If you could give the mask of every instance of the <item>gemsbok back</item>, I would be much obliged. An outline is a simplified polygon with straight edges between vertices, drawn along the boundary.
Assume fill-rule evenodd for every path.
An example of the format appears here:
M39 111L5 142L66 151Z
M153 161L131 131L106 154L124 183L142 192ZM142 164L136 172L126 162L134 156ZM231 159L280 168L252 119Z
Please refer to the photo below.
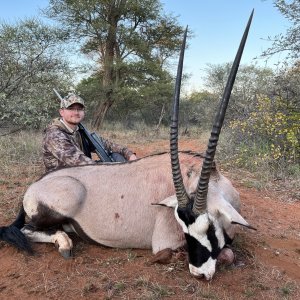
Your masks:
M215 272L217 260L233 238L236 224L252 228L240 214L240 201L238 193L229 180L222 175L215 166L214 160L217 144L228 104L253 15L252 11L235 58L216 116L206 152L204 156L191 152L178 152L178 119L180 90L187 28L184 35L178 66L174 97L170 142L170 152L150 156L126 163L107 163L60 169L47 174L29 187L24 196L22 207L16 220L9 226L0 228L0 238L29 253L33 253L31 242L41 242L54 243L65 258L71 256L72 242L66 232L75 232L82 238L105 246L123 248L140 248L151 249L157 257L166 250L174 250L186 245L188 254L190 273L196 276L203 276L210 281ZM30 221L25 224L25 215Z

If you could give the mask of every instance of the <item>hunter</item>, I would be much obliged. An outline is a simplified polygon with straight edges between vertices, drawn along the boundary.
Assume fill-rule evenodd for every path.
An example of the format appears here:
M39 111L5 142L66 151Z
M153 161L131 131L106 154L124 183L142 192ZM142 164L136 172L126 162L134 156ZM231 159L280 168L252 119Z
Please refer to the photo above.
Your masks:
M85 104L83 99L79 96L73 93L70 93L62 99L59 111L60 118L55 118L49 126L44 130L43 145L43 160L45 167L47 173L61 167L84 165L89 164L96 164L98 161L93 160L91 154L94 150L92 145L84 143L78 125L84 118L85 114ZM107 152L123 156L127 160L135 160L137 157L131 150L126 147L117 144L103 138L101 138L103 146Z

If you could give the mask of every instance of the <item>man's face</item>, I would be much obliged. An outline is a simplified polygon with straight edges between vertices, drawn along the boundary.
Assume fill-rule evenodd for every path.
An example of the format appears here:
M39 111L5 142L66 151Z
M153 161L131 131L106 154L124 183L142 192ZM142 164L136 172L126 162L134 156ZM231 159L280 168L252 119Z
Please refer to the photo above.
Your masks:
M84 113L84 108L81 104L75 103L73 104L67 108L63 108L59 110L61 116L66 123L73 126L77 125L84 119L85 111Z

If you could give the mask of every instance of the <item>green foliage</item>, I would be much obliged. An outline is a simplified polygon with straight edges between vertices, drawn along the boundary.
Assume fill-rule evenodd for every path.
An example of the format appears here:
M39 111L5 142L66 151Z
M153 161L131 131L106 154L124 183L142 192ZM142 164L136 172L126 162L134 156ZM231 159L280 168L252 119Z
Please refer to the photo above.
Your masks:
M268 41L272 42L272 46L267 49L262 54L263 57L269 57L277 53L282 53L286 54L286 60L291 59L291 61L299 60L300 34L300 2L297 0L289 0L291 1L283 0L273 0L274 5L285 18L290 21L290 26L285 33L281 33L272 37L268 37Z
M194 92L183 100L180 105L180 122L184 127L188 127L192 125L198 126L203 129L209 129L210 131L212 125L215 114L215 109L216 111L218 97L214 94L207 91L202 91L200 92Z
M272 70L253 66L241 66L237 75L226 116L224 128L221 135L222 158L227 157L229 163L255 172L259 171L268 176L280 176L298 174L300 157L300 112L299 108L300 87L299 64L296 63L292 68L280 70L276 75ZM222 65L210 65L207 71L206 79L207 85L212 94L212 99L221 97L229 73L229 64Z
M255 102L253 99L257 93L268 94L273 88L274 78L275 74L271 69L258 67L254 65L241 65L237 74L236 80L232 92L230 102L226 115L226 122L231 120L238 119L242 116L246 116L255 109ZM229 74L231 67L231 63L223 63L225 64L213 65L208 65L205 77L206 87L218 100L222 97Z
M107 121L113 122L117 121L122 122L128 127L132 127L135 122L144 122L149 125L153 125L157 124L163 106L165 110L163 124L167 124L169 119L170 107L173 91L173 87L169 73L158 69L150 63L135 62L127 66L132 70L128 71L128 75L129 79L121 85L115 91L115 103L111 110L107 113ZM77 85L77 89L85 100L87 99L88 107L87 118L92 117L91 112L95 111L98 104L105 101L105 91L101 84L100 74L95 75L83 80Z
M80 43L82 53L86 54L97 63L92 74L92 78L98 78L100 82L97 97L93 97L93 125L98 129L102 124L105 116L114 106L125 107L130 103L133 107L134 113L136 114L135 108L141 107L140 103L149 98L144 96L144 92L149 94L149 86L162 91L155 82L161 81L168 86L171 82L171 77L167 72L167 63L169 59L178 54L184 29L178 25L177 19L170 15L166 15L162 10L162 6L159 0L137 0L119 1L93 0L88 1L68 0L50 0L49 6L45 12L47 16L54 19L60 23L76 41ZM164 103L164 97L156 96L161 99L160 110ZM142 101L138 101L137 94ZM131 94L131 99L127 96ZM125 103L120 104L121 100Z
M250 113L247 119L232 121L230 124L233 136L237 139L234 144L238 153L235 161L239 166L243 166L255 171L259 165L268 163L269 167L274 168L274 173L276 173L276 169L280 167L284 162L285 166L289 164L293 165L298 164L300 160L300 146L299 142L300 128L300 113L287 110L285 106L285 102L279 97L270 98L265 96L258 96L256 104L256 109Z
M51 100L52 88L56 86L62 86L68 83L68 76L69 69L65 61L62 57L63 53L59 43L65 38L57 29L44 25L40 21L33 19L24 20L12 25L4 23L0 24L0 65L1 69L0 80L0 124L7 123L13 125L36 128L46 121L57 106L57 102Z

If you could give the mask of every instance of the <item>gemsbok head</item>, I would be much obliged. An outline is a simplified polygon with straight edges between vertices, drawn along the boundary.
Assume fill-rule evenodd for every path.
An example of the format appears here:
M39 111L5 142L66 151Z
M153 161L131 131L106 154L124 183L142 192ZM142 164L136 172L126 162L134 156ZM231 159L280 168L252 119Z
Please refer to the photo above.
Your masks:
M231 69L227 83L214 122L204 159L202 165L201 174L196 185L195 191L187 192L184 186L178 156L178 117L180 92L183 64L185 46L186 42L187 28L185 32L181 49L176 79L170 137L171 160L173 180L175 187L178 204L175 210L175 216L182 228L186 238L189 256L189 268L192 275L199 276L205 275L206 279L211 279L215 272L217 257L226 244L231 238L227 230L231 224L238 224L252 228L232 207L227 205L227 201L223 201L222 198L231 197L227 193L226 188L221 190L210 181L211 174L216 172L214 162L214 158L220 133L233 86L249 30L254 11L252 11ZM210 202L214 203L213 208L208 210L208 206Z

